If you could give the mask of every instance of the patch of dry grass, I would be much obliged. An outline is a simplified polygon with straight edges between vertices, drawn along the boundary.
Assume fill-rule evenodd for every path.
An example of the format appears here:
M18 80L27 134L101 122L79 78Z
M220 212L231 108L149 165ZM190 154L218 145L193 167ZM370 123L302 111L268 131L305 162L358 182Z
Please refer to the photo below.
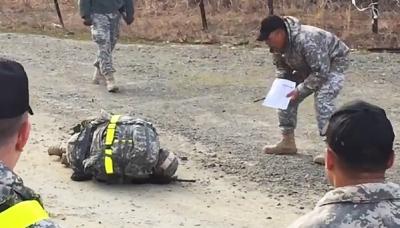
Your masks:
M202 31L200 15L197 5L199 0L136 0L136 13L134 25L129 27L123 26L123 39L128 41L143 40L200 43L247 43L254 44L260 20L267 14L266 0L205 0L209 28L207 32ZM396 5L394 0L380 0L380 6L381 12L379 25L380 33L376 35L371 32L371 18L369 12L359 12L350 4L350 0L299 0L295 1L287 0L275 1L275 13L283 15L291 15L299 17L305 23L321 27L337 34L353 47L399 47L400 22L399 18L400 12L400 7ZM8 0L0 4L0 29L4 31L16 31L52 34L62 34L52 25L59 22L54 8L53 0ZM82 25L77 8L77 0L59 0L66 27L75 33L75 37L89 37L87 33L88 29Z

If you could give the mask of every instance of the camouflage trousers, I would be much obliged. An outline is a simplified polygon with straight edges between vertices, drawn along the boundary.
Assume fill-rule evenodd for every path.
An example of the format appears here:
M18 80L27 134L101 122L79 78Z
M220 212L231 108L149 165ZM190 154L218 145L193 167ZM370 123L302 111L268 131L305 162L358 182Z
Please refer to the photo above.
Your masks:
M110 74L115 72L113 65L112 57L112 53L119 37L119 30L121 15L118 13L110 13L108 14L92 14L92 19L93 25L91 26L92 40L96 43L98 47L98 51L96 60L94 66L100 69L100 72L104 75Z
M301 94L295 101L291 101L287 109L285 110L278 110L279 125L282 134L288 134L293 133L297 125L297 117L298 107L301 102L313 93L314 93L314 106L316 114L317 124L320 135L321 135L323 129L327 123L330 117L336 109L336 99L340 92L343 87L344 81L344 72L348 67L348 57L337 59L331 63L330 71L327 76L327 80L315 91L310 91L305 94Z

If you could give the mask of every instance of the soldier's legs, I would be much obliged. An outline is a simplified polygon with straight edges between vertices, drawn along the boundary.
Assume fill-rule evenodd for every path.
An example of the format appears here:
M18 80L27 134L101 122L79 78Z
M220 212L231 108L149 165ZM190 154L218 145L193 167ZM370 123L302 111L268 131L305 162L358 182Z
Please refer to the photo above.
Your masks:
M110 22L110 35L111 53L112 53L115 47L119 37L119 28L121 16L120 14L109 14ZM106 79L107 86L107 90L110 92L115 92L119 90L119 89L116 85L115 79L114 75L115 69L114 72L109 73L104 75Z
M316 112L316 116L318 129L321 136L324 128L328 122L330 117L336 109L336 100L340 92L343 87L344 81L344 76L343 72L330 72L329 80L315 93L315 99L314 103ZM322 153L314 157L314 162L323 165L325 160L324 153Z
M92 36L93 41L97 44L98 48L97 59L94 65L100 69L100 74L104 75L115 72L112 63L112 58L111 39L110 35L111 25L110 20L108 16L103 14L93 14L92 17L93 24L91 28Z
M113 51L114 50L119 38L120 32L120 24L121 16L120 14L116 14L110 19L111 27L110 33L111 47L111 51Z
M279 124L280 130L281 128L282 137L281 141L274 145L268 145L263 148L263 152L267 154L293 154L297 153L297 148L295 142L294 133L297 123L297 112L299 104L307 97L313 92L308 92L310 93L300 95L295 101L291 101L287 109L278 111Z
M336 100L340 92L343 87L344 81L344 74L340 72L330 72L330 78L319 90L315 92L315 98L314 102L317 122L318 128L320 135L322 135L322 131L326 124L327 124L330 117L336 109Z
M291 101L289 104L288 108L285 110L278 110L279 127L281 130L282 135L293 134L295 129L297 125L297 113L299 104L306 98L313 93L311 92L309 93L300 95L295 101Z

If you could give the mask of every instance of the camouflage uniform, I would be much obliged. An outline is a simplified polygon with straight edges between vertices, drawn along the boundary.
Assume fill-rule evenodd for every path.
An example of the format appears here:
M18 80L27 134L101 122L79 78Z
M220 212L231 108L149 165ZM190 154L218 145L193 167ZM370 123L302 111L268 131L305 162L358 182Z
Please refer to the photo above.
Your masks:
M164 175L171 177L173 176L178 165L178 161L173 154L160 148L158 135L152 124L143 120L134 118L130 116L121 116L118 122L112 147L112 156L114 173L111 175L106 173L105 168L105 140L107 127L111 118L107 113L103 113L101 117L97 119L83 123L83 129L78 133L72 136L67 145L67 159L73 169L75 174L89 176L101 181L124 183L148 179L158 172L157 168L165 161L169 159L168 164L174 164L168 169L159 171Z
M102 75L109 75L115 72L112 63L112 53L119 37L119 26L121 17L125 20L127 24L132 24L134 13L133 0L79 0L80 16L86 21L92 24L91 30L92 34L92 38L97 44L99 49L95 63L95 67L99 68Z
M98 49L97 58L94 64L95 67L99 68L102 75L107 75L111 74L115 72L112 61L112 53L119 37L119 25L121 17L121 13L115 13L101 14L93 13L91 17L93 25L91 26L92 40L97 43Z
M298 106L305 98L314 93L316 116L320 133L335 109L335 100L343 86L344 78L344 72L348 67L348 57L349 49L346 44L333 34L313 26L301 25L298 19L291 17L284 17L285 24L288 32L288 44L286 48L283 52L277 53L272 50L274 62L277 68L277 77L287 79L296 82L299 93L298 99L290 103L287 110L278 110L279 122L279 126L283 134L288 134L293 133L297 123L297 114Z
M0 211L3 211L23 201L30 200L37 200L41 204L41 200L39 195L29 188L25 186L22 179L12 171L5 166L1 161L0 164ZM36 223L28 227L32 228L53 228L60 227L50 220L46 219Z
M317 204L314 210L300 218L288 227L293 228L312 227L325 228L335 227L368 228L382 227L389 228L400 227L400 186L393 183L369 183L353 186L349 186L338 188L327 193Z

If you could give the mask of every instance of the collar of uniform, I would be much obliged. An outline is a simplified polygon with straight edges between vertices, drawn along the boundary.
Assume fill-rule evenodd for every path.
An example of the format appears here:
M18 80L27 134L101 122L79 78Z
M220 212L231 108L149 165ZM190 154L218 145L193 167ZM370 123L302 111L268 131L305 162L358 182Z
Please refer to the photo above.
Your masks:
M377 202L385 200L392 200L396 199L400 200L400 186L396 184L388 182L390 183L368 183L352 186L341 187L330 191L318 202L316 207L319 207L331 204L344 203L370 203Z
M286 17L284 21L284 22L286 26L287 36L287 40L286 45L283 50L282 49L280 53L283 54L289 52L289 51L292 47L293 40L294 38L292 32L291 26L289 22L288 23L288 19L290 19L290 17Z

